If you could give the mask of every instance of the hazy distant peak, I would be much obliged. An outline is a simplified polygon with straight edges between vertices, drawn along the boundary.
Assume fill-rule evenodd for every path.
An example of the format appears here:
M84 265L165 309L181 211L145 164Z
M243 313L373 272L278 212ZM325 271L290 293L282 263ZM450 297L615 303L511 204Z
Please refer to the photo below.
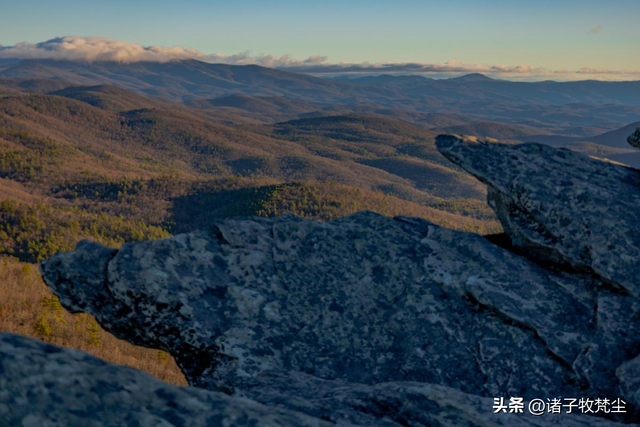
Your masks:
M495 80L483 74L479 73L470 73L472 74L468 74L461 76L449 79L450 80L462 81L469 82L493 81Z

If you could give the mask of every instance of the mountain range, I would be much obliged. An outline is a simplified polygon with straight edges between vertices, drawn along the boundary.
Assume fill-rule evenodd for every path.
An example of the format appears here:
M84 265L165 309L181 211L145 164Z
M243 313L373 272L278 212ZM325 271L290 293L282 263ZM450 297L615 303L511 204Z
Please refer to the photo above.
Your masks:
M143 182L170 175L182 183L182 189L169 198L195 193L202 199L202 187L183 184L235 176L253 180L254 187L297 181L338 184L368 192L379 192L417 206L448 209L450 214L482 211L483 187L443 158L433 146L437 133L454 133L511 142L534 141L562 147L640 167L638 151L626 145L625 139L640 123L640 82L548 82L526 83L491 79L478 73L439 81L419 76L374 76L323 78L255 66L236 66L204 63L193 60L156 63L75 62L26 60L0 63L0 121L3 169L1 187L25 200L55 197L64 194L68 204L70 191L60 189L83 186L83 206L95 206L86 190L125 177ZM157 224L170 220L171 201L165 198L165 206L154 220L138 215L138 219ZM131 206L123 211L111 205L114 213L131 215ZM489 220L483 212L478 218ZM56 149L42 149L42 144Z
M356 110L360 113L387 110L388 115L400 116L422 127L438 126L428 121L428 114L456 114L466 116L468 121L491 121L532 126L544 131L572 136L582 136L621 127L637 120L640 115L640 81L620 82L583 81L575 82L516 82L492 79L479 74L439 80L418 76L368 76L357 78L345 77L329 79L288 72L253 65L239 66L207 63L191 60L164 63L142 62L135 63L54 61L48 60L24 60L19 62L0 65L0 78L43 79L75 85L112 85L141 94L180 102L220 98L232 95L247 95L253 97L281 97L287 100L312 104L316 110Z
M478 74L438 80L419 76L340 76L331 79L255 66L238 66L207 63L191 60L162 63L144 62L132 63L23 60L0 63L0 94L9 95L22 91L59 95L80 100L101 108L117 102L112 108L122 111L139 108L158 108L158 101L209 122L231 126L269 124L314 117L359 115L389 118L437 133L454 133L512 141L532 141L567 147L636 166L640 165L636 151L627 146L623 135L640 120L640 81L620 82L583 81L575 82L516 82L494 79ZM118 87L128 93L116 93Z

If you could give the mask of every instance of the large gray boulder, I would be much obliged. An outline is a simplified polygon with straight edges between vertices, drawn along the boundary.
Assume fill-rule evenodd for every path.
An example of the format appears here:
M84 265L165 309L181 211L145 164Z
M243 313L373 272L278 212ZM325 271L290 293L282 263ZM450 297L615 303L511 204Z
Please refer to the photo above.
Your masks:
M421 219L360 214L325 223L292 217L221 220L211 228L156 241L125 244L119 251L83 241L73 253L61 254L42 264L43 278L69 310L92 313L107 330L135 344L164 349L174 355L192 385L247 396L261 402L280 405L340 423L370 425L371 412L391 423L406 425L407 408L413 408L412 425L436 425L431 414L439 414L438 405L449 408L448 425L480 425L461 421L474 415L451 409L455 393L478 402L477 411L498 422L485 400L492 397L618 396L620 384L615 369L640 353L640 320L636 300L606 287L589 275L550 271L536 263L493 244L481 236L444 229ZM429 404L439 386L451 391L438 403ZM603 422L597 418L587 417L580 425ZM510 425L532 425L515 419ZM358 405L358 396L372 396ZM324 399L313 398L324 389Z
M37 340L6 333L0 333L0 426L40 427L175 426L193 427L226 426L288 426L293 427L302 426L315 427L328 426L332 424L304 414L274 407L268 407L251 400L195 388L179 387L167 384L135 369L110 364L80 351L60 348Z
M640 171L615 164L603 162L566 149L558 149L535 143L528 143L514 146L470 141L453 136L440 136L437 140L438 149L448 158L488 185L488 202L495 211L513 245L528 255L547 262L597 276L603 281L603 285L618 293L640 296L640 240L638 212L640 212Z

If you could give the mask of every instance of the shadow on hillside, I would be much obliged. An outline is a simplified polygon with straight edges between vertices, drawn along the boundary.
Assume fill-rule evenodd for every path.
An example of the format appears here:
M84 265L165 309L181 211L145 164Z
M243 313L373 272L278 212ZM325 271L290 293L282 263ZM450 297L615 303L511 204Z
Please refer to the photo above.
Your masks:
M212 191L208 189L200 189L191 194L172 198L173 205L169 219L172 233L180 233L210 226L214 220L232 217L257 215L261 207L260 201L264 199L268 194L274 190L275 186L268 186Z

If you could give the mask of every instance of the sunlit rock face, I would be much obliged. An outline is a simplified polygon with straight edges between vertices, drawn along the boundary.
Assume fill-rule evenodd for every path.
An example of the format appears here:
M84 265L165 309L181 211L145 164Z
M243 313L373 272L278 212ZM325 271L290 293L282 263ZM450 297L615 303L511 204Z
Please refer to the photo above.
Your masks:
M107 330L135 344L164 349L174 355L192 385L279 406L344 425L555 425L555 419L507 418L492 414L491 397L521 395L524 399L581 396L623 397L630 403L628 414L608 417L624 423L634 419L638 393L634 359L640 355L640 272L635 261L640 253L635 211L640 207L640 177L635 170L598 161L573 152L532 144L513 146L483 143L448 136L437 139L442 153L488 185L490 203L502 221L509 243L442 228L421 219L361 213L329 222L308 221L293 216L220 220L208 229L160 240L125 244L119 251L83 241L74 252L56 256L42 265L43 278L69 310L91 313ZM563 425L615 425L611 420L591 416L563 417Z

